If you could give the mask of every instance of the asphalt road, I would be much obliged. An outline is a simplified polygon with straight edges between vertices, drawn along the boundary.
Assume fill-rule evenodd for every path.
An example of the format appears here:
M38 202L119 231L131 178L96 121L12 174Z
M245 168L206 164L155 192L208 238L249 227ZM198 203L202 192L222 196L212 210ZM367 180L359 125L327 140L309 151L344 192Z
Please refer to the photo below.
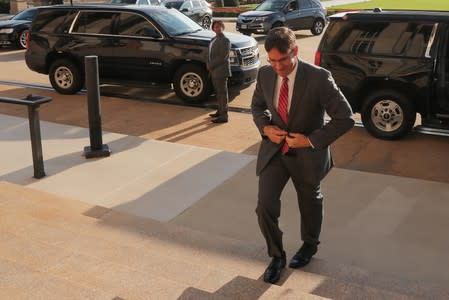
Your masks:
M171 142L189 144L239 153L257 154L259 135L252 122L251 114L235 112L240 108L245 111L249 108L254 84L244 89L231 91L232 101L230 105L236 109L231 113L229 124L212 125L207 116L214 104L213 98L207 103L210 107L188 107L180 105L167 105L163 103L182 104L170 88L152 86L147 88L106 86L101 88L102 114L103 130ZM400 141L384 141L373 138L362 128L355 128L333 145L334 158L337 167L445 182L449 182L449 162L447 158L449 151L449 138L412 133ZM34 89L0 83L0 95L11 97L22 97L30 94L47 95L53 98L52 102L41 107L41 119L48 121L84 127L88 127L85 95L75 95L67 96L58 94L50 89ZM47 76L35 73L28 69L24 61L24 51L10 48L0 48L0 81L31 83L42 86L50 86ZM314 53L320 39L307 31L298 31L297 35L301 58L313 63ZM0 104L0 114L6 114L27 117L26 108L13 105ZM264 35L254 35L259 44L262 62L266 64L266 54L263 48ZM226 30L234 31L234 23L226 23ZM149 100L157 100L157 103Z

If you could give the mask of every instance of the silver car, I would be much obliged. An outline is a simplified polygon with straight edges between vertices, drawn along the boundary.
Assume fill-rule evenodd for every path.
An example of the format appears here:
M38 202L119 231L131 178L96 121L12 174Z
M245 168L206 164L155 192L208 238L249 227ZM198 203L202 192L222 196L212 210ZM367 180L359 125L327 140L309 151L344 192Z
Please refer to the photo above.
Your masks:
M318 35L323 32L326 22L326 10L319 0L266 0L256 7L255 10L242 13L238 16L236 24L236 30L244 34L249 35L252 33L259 33L264 34L274 27L286 26L294 30L310 29L313 35Z

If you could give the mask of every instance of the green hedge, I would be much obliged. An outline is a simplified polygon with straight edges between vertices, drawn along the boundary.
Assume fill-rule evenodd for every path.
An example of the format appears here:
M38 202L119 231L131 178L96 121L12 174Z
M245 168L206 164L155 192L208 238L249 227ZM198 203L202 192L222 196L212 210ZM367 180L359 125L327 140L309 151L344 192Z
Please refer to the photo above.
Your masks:
M0 0L0 13L9 13L10 11L10 1L2 0Z

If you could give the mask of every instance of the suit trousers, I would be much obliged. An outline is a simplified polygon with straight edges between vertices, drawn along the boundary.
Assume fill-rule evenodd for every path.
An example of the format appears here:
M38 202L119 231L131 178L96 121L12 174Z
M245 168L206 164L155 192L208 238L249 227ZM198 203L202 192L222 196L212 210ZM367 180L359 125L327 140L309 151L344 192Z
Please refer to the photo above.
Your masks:
M262 171L259 176L258 202L256 212L260 229L266 241L269 257L281 257L284 250L282 239L283 233L279 227L278 218L280 217L281 205L280 197L283 190L289 179L291 178L297 194L297 198L301 219L301 239L307 243L316 245L319 243L323 214L323 196L320 189L320 183L315 185L304 182L297 174L296 169L301 167L294 157L283 155L279 151Z
M228 78L226 77L218 77L212 76L212 80L216 93L216 97L218 106L218 110L217 111L219 115L220 118L228 119L228 93L227 82Z

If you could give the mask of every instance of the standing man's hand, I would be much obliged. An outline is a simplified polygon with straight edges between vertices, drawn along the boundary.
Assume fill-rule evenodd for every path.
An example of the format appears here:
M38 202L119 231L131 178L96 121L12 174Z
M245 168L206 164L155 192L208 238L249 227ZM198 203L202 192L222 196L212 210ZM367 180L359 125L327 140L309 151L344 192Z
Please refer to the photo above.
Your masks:
M263 128L264 135L268 137L273 143L279 144L284 141L287 135L287 132L284 130L275 125L268 125Z
M210 71L210 66L208 62L206 65L207 70Z
M286 141L290 149L291 148L305 148L312 147L312 145L310 142L310 141L307 136L304 135L299 133L289 133L286 138Z

